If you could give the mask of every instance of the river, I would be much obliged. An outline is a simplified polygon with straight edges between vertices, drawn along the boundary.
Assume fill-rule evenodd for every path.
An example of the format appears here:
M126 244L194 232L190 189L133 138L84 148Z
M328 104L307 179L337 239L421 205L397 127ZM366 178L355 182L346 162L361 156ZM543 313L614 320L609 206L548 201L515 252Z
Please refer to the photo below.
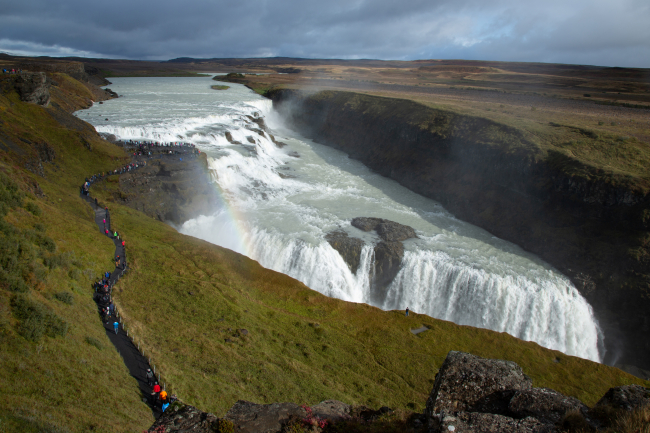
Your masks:
M535 256L474 226L457 219L436 202L414 193L391 180L378 175L340 151L313 142L288 128L274 111L271 102L241 85L226 83L228 90L214 90L209 87L218 83L206 78L114 78L110 88L123 96L75 113L80 118L94 125L98 132L112 133L123 139L191 142L208 155L215 182L224 204L211 215L204 215L186 222L177 230L244 254L268 268L290 275L323 294L348 301L371 303L372 245L380 240L376 235L358 230L350 225L351 219L359 216L384 218L415 228L418 238L404 241L405 252L401 267L383 299L373 304L385 310L409 308L413 311L461 324L501 331L568 354L600 362L604 354L602 336L591 307L567 278ZM339 229L366 241L358 271L353 274L341 257L325 239L326 234ZM254 132L261 117L271 133L287 145L281 148L274 144L267 133ZM233 144L226 137L226 133L241 144Z

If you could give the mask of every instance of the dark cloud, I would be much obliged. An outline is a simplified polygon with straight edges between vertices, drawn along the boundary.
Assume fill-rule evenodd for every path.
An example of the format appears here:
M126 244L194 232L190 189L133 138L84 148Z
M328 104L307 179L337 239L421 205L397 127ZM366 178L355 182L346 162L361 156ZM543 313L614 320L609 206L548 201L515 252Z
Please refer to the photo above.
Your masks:
M327 2L303 0L272 0L224 1L204 0L150 1L118 0L111 2L22 0L5 4L0 19L0 50L18 54L79 55L142 59L166 59L183 56L208 57L290 56L320 58L371 58L388 59L453 58L572 63L618 66L650 67L650 3L646 0L550 0L536 3L518 0L413 0L406 2L391 0L332 0Z

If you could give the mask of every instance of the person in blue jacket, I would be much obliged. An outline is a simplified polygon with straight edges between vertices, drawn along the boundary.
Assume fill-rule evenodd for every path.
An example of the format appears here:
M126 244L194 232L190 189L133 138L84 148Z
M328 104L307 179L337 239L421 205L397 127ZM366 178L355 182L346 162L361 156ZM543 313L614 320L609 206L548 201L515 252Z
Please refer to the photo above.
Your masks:
M116 334L118 333L119 325L119 324L117 321L113 323L114 330Z

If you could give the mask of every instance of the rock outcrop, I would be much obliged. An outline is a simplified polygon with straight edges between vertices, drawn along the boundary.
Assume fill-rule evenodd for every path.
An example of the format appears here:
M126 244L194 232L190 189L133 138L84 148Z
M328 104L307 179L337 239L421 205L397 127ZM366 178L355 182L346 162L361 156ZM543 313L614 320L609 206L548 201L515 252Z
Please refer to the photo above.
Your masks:
M357 217L352 220L351 225L367 232L375 230L377 233L384 241L389 242L403 241L412 238L417 238L414 228L391 221L379 218Z
M328 242L341 256L348 266L352 273L356 274L360 263L361 252L365 244L364 241L358 238L349 237L347 233L343 231L334 231L326 235L325 238Z
M20 97L21 101L35 104L43 106L48 106L50 102L50 82L47 76L44 72L39 72L29 73L25 72L19 74L14 81L14 85Z
M650 406L650 389L637 385L629 385L611 388L598 402L595 406L609 406L618 409L622 409L629 411L642 407Z
M188 155L181 158L175 155L164 156L159 160L150 160L145 167L121 175L119 179L121 191L115 198L128 206L141 211L149 216L165 222L170 222L177 225L200 215L206 215L218 207L220 199L211 182L210 175L206 169L207 165L205 153L194 157Z
M547 388L533 388L531 380L515 362L481 358L467 353L451 351L448 355L438 373L424 413L426 422L431 432L438 433L453 431L457 433L482 432L532 432L547 433L559 431L563 421L568 414L580 417L584 425L591 429L602 427L602 423L592 418L591 410L579 400ZM650 404L650 390L637 385L611 388L594 408L605 406L612 410L622 409L627 410L639 409Z
M414 228L385 219L369 217L358 217L351 220L351 225L366 232L375 231L382 240L374 246L374 270L371 276L371 303L380 304L385 300L388 287L399 271L404 253L402 241L417 237ZM330 244L342 257L352 272L356 273L360 264L361 254L365 242L361 239L348 236L346 232L338 230L326 235L326 239Z
M480 406L485 399L495 394L510 391L528 390L532 388L532 380L524 374L521 368L516 363L509 361L482 358L467 353L451 351L448 355L439 371L426 406L426 415L430 417L439 412L454 413L469 411L476 406Z

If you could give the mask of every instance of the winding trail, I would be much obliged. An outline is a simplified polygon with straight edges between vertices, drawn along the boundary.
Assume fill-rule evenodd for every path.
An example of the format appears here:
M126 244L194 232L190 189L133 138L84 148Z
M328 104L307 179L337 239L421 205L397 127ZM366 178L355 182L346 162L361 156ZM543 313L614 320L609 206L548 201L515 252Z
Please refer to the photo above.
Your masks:
M151 367L146 357L144 357L121 326L115 334L113 327L113 321L120 319L114 316L106 323L100 313L101 319L107 335L121 356L132 377L137 380L142 396L142 400L147 403L156 419L162 414L161 409L155 405L151 397L153 390L148 384L146 376L147 369ZM107 208L103 208L89 195L81 194L82 198L87 201L94 211L96 224L101 232L112 239L115 245L115 257L120 256L118 265L110 275L109 284L110 289L128 269L125 248L122 244L122 240L113 236L110 223L110 213ZM102 301L100 297L96 297L99 312L108 306L108 302ZM104 233L107 227L109 234Z

